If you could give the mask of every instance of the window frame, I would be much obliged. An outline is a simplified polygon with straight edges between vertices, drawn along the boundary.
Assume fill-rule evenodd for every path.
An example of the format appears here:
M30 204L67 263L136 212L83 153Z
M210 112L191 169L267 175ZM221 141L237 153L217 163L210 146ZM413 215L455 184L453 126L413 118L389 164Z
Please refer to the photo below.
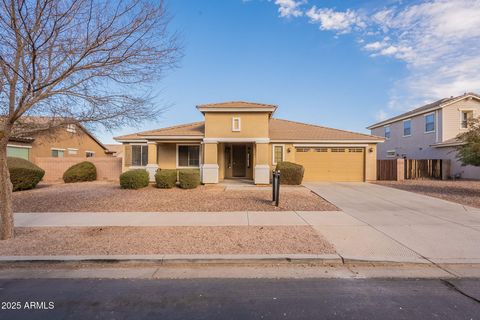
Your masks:
M197 168L197 169L201 168L202 162L202 151L201 144L176 144L176 168L179 169L193 169ZM182 146L195 146L199 148L199 162L198 166L180 166L179 163L179 147L181 147Z
M26 160L30 161L30 149L32 149L32 146L18 145L11 144L7 144L7 155L8 153L8 148L25 149L27 150L27 156L28 158Z
M56 158L64 158L65 156L65 149L61 148L51 148L51 157ZM53 151L57 151L57 157L53 156ZM60 157L58 156L58 152L62 152L62 156Z
M471 118L472 120L475 116L474 110L472 109L461 109L460 112L460 128L463 130L468 130L468 115L467 118L467 122L465 128L463 125L464 121L463 116L465 114L469 115L467 114L471 113Z
M131 167L134 168L144 168L147 166L148 162L148 145L145 143L133 143L135 144L130 144L131 148ZM134 164L133 156L133 146L137 146L146 147L147 149L146 165L142 165L143 161L143 156L142 158L143 153L141 148L140 151L140 165L138 165Z
M433 112L424 115L424 133L426 134L430 133L434 133L436 130L436 119L435 112ZM428 116L433 116L433 130L429 131L427 131L427 117L430 117Z
M281 162L284 162L285 160L285 145L283 144L273 144L272 147L272 163L273 165L277 165L278 162L276 161L277 159L275 157L275 148L277 147L281 147L282 149L282 158Z
M404 137L408 137L412 136L412 119L411 118L403 120L402 124L403 136ZM407 122L411 123L410 124L409 130L410 128L410 133L407 135L405 135L405 123Z
M71 133L75 133L77 132L76 127L76 125L74 124L67 124L67 126L66 131Z
M389 125L385 125L384 128L384 137L386 140L390 140L391 138L391 126ZM388 128L388 130L389 136L387 137L386 133L387 133L386 129Z
M239 117L232 117L232 132L240 132L241 130L241 118ZM235 127L235 123L237 119L238 121L238 128Z
M86 158L91 158L86 155L89 153L93 154L92 155L91 157L95 157L95 153L96 154L94 151L86 150L85 153ZM148 152L147 154L147 162L148 160Z
M397 154L395 149L390 149L392 150L387 150L386 155L387 158L394 158L398 155ZM391 155L388 153L390 153L392 152L395 154Z

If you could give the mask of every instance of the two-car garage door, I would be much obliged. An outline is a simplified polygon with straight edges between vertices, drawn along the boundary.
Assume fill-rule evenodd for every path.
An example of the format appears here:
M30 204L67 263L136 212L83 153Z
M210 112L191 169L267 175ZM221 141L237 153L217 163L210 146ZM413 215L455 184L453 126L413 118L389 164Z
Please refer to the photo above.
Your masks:
M353 147L296 147L295 162L304 166L305 170L304 181L364 181L365 177L365 148Z

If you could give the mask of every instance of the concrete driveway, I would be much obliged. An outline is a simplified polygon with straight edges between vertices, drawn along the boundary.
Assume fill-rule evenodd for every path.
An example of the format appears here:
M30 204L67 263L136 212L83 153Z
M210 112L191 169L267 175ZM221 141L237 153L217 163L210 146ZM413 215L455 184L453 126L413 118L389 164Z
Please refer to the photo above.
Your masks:
M344 211L337 218L327 217L314 226L336 246L337 250L344 258L361 259L368 256L374 260L445 263L480 263L480 210L431 197L368 183L307 183L306 186Z

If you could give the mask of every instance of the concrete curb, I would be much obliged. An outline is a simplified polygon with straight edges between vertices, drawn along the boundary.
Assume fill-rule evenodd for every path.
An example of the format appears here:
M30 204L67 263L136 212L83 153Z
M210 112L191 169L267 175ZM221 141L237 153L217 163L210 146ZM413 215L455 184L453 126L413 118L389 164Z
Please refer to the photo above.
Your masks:
M277 254L223 255L218 254L208 255L176 255L100 255L78 256L4 256L0 257L0 264L21 263L75 263L79 262L98 263L119 263L124 262L129 263L142 262L164 264L257 264L280 263L313 263L336 264L342 264L342 258L336 254Z

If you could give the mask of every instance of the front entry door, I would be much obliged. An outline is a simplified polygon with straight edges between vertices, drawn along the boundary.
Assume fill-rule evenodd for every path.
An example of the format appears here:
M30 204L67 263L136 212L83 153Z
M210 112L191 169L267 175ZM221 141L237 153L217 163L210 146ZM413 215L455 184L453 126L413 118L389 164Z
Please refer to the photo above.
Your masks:
M246 146L244 145L233 145L232 148L233 153L232 154L233 161L232 172L233 177L245 177L246 175Z

